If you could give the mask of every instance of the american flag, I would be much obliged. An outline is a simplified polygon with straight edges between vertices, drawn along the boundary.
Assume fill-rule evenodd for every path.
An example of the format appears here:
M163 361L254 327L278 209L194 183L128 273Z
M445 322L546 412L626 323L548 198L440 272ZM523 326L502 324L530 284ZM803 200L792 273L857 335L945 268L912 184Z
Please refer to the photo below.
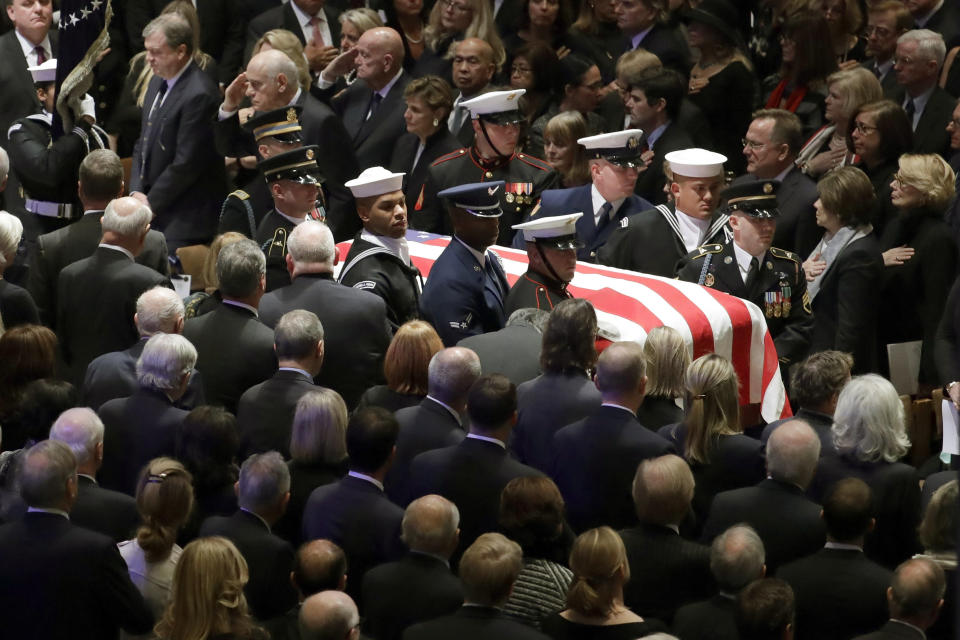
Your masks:
M642 344L651 329L665 325L678 330L684 338L694 358L713 352L730 359L740 379L740 406L759 405L760 415L768 422L791 416L780 372L777 354L762 311L749 301L691 283L581 262L568 289L575 297L586 299L594 305L599 319L619 330L620 340L633 340ZM415 231L407 231L411 258L426 279L432 266L451 238ZM509 283L513 284L527 269L526 252L498 246L491 249L501 258ZM352 243L343 242L338 247L341 265Z
M109 46L108 26L113 16L111 0L61 0L58 29L59 37L56 86L57 106L54 121L54 136L58 137L61 131L71 129L73 115L67 107L67 101L71 98L79 98L91 88L93 80L93 70L100 56Z

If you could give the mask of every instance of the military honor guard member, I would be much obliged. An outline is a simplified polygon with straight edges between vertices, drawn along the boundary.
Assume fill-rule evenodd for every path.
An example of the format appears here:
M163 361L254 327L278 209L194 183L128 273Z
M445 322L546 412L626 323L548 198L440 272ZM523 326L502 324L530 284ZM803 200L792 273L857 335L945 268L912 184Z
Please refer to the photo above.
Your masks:
M638 128L580 138L577 142L586 149L590 169L591 183L573 188L544 190L538 206L530 216L556 216L576 211L585 212L578 221L576 232L583 245L576 255L579 260L595 262L597 253L625 217L654 208L653 204L633 193L640 169L644 166L641 156L643 131ZM524 241L521 233L516 235L513 245L520 248Z
M583 215L581 211L567 215L537 218L513 227L524 238L528 259L528 269L516 282L507 295L506 312L508 316L519 308L533 308L551 311L559 301L574 297L567 291L567 286L576 273L577 250L584 246L577 233L578 221Z
M25 195L25 209L35 215L42 234L66 226L72 220L81 218L84 212L77 195L77 176L81 162L91 149L107 148L107 134L95 124L94 100L88 96L70 107L74 117L73 126L54 142L52 135L52 124L55 99L57 60L51 59L39 65L28 68L34 82L34 90L42 107L41 112L16 120L7 131L10 166L19 180Z
M778 214L777 197L778 181L765 180L729 187L723 194L725 213L729 215L729 224L733 232L733 242L707 244L690 253L684 260L678 272L679 279L700 284L753 302L763 311L781 363L788 364L799 361L806 355L813 326L813 316L801 259L797 254L771 246Z
M432 323L446 346L455 346L460 340L470 336L499 330L505 326L506 316L504 306L509 286L499 255L487 249L495 243L499 232L499 219L502 215L499 196L505 184L502 180L457 186L440 192L438 196L446 200L455 235L433 265L421 299L421 311L424 319Z
M459 104L470 111L475 138L473 146L460 149L437 159L430 168L423 190L413 206L412 223L413 228L450 235L450 228L442 204L438 199L438 193L451 187L478 182L503 181L505 185L499 196L502 213L497 244L509 246L512 236L512 225L522 221L532 209L543 190L556 187L559 183L559 176L546 162L523 153L515 153L523 117L519 109L519 99L526 92L522 90L492 91Z
M261 161L258 165L268 186L273 202L273 207L264 217L258 226L255 239L266 256L266 290L271 291L290 284L291 280L286 263L286 245L288 236L297 225L308 219L323 221L325 217L320 189L323 179L315 159L319 150L317 146L309 146L275 155Z
M726 157L720 154L697 148L666 153L664 166L669 172L669 184L674 206L662 205L624 218L598 253L598 260L601 264L671 278L675 276L678 262L691 251L704 244L726 242L730 235L726 216L717 212L718 195L724 186L723 167Z
M405 237L408 222L406 201L402 190L404 173L393 173L382 167L377 166L366 169L356 178L346 183L356 200L357 212L364 228L356 235L339 274L339 280L342 284L374 293L385 301L389 320L394 331L407 321L420 318L419 303L423 285L421 274L410 258L408 245Z
M252 116L243 124L243 128L254 135L259 157L264 160L277 154L293 150L302 146L302 130L299 120L302 106L291 106L265 112ZM231 231L238 232L252 239L256 237L257 228L272 204L272 198L267 183L260 173L241 189L236 190L229 194L223 203L217 233L221 234Z

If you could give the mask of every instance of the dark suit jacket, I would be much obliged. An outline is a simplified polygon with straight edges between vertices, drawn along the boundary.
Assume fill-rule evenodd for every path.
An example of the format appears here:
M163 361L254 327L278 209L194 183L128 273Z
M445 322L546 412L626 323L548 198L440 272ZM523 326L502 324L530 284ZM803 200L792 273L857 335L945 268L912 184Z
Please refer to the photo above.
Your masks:
M696 486L692 505L694 512L701 522L707 517L713 497L720 492L754 485L765 477L763 454L759 441L742 434L720 436L716 438L709 464L691 464ZM682 453L685 449L685 425L679 424L664 427L657 432L675 444L676 450Z
M248 564L250 580L245 587L245 593L254 616L260 620L265 620L283 613L296 604L297 598L290 580L290 573L293 567L294 551L290 544L272 533L263 521L253 513L239 510L230 517L212 516L203 523L199 533L200 537L216 535L226 537L234 543Z
M360 167L389 166L395 144L406 132L406 124L403 116L406 106L403 96L404 91L412 76L403 71L375 112L368 120L366 116L370 108L373 92L363 79L356 81L341 93L331 99L331 105L341 118L353 145L353 149Z
M137 264L119 250L98 247L91 256L65 267L60 273L58 282L56 327L63 357L69 369L70 380L77 384L81 382L90 361L102 354L127 348L140 337L133 320L136 301L140 294L154 286L163 285L169 286L169 280L150 268Z
M819 290L812 302L814 316L813 333L811 339L811 353L827 350L837 350L850 353L854 359L854 375L880 371L877 359L877 318L876 309L884 268L880 246L875 235L871 233L845 247L829 266L822 276Z
M681 605L707 597L715 591L714 581L709 567L710 548L700 544L686 540L669 528L656 525L641 523L638 527L619 531L625 545L632 578L624 587L624 604L643 617L654 617L669 624L676 609Z
M146 194L155 215L153 227L163 232L168 240L180 245L206 241L212 238L216 228L220 209L227 192L223 159L217 152L214 142L213 125L221 95L211 78L191 62L150 117L150 112L163 79L157 76L152 79L145 96L140 137L134 148L129 191L140 191Z
M491 607L463 606L453 614L411 626L403 633L402 640L448 640L452 638L459 640L488 640L492 638L501 638L513 640L544 640L548 637L536 630L506 616L497 609Z
M419 405L400 409L395 415L400 426L394 459L385 479L385 487L388 495L395 503L401 503L407 494L406 485L412 460L422 452L458 444L466 435L464 427L451 413L448 409L431 398L425 398Z
M821 457L834 454L836 450L832 437L832 430L833 420L832 416L814 411L801 407L794 417L806 421L817 434L821 442ZM781 420L769 424L763 429L761 437L761 444L764 451L769 437L775 429L792 418Z
M389 501L382 491L367 480L348 476L335 483L320 486L311 493L304 510L303 521L303 540L308 541L320 538L328 539L339 545L346 554L350 578L347 584L347 592L359 605L362 600L361 589L366 571L378 565L397 559L403 554L404 548L400 540L400 528L404 510Z
M143 466L152 459L161 456L175 457L177 439L188 411L175 407L164 393L142 388L129 397L108 401L97 412L105 426L104 437L104 463L99 474L102 484L106 487L134 495L138 476Z
M204 391L208 403L220 405L235 413L239 398L248 388L271 377L276 370L277 364L275 352L273 331L259 322L249 310L223 302L211 312L185 322L183 335L197 348L198 356L196 367L204 376Z
M735 618L736 604L735 597L719 594L707 600L685 605L679 608L676 612L673 620L672 631L677 637L686 640L739 640L739 635Z
M457 504L461 517L460 552L466 549L482 533L498 530L500 495L507 483L514 478L540 476L538 471L514 460L505 449L494 443L466 437L461 443L449 447L424 452L415 457L410 466L408 485L408 502L428 494L438 494Z
M900 94L902 90L896 79L896 74L892 66L880 81L883 94L886 99L896 100ZM873 72L874 68L874 58L868 58L862 62L860 66Z
M793 589L796 601L796 627L798 640L842 640L875 629L888 619L886 591L892 577L890 571L871 561L861 551L825 548L813 554L779 568L777 577L787 581Z
M564 426L589 415L599 407L602 401L599 392L591 379L583 371L571 371L567 373L544 374L519 386L517 391L518 399L518 420L512 436L511 448L519 460L546 473L551 470L553 462L553 435Z
M4 328L9 329L22 324L40 324L39 312L33 298L27 290L5 280L0 280L0 316L3 320Z
M91 211L70 225L38 237L35 250L31 254L28 288L41 313L41 320L48 326L54 326L56 319L56 290L58 275L66 266L90 256L96 250L102 236L100 221L104 211ZM152 268L165 277L169 275L168 249L163 233L151 229L148 233L142 251L136 257L136 263Z
M97 357L88 365L81 390L81 405L97 410L107 401L132 395L139 389L136 373L136 364L148 339L143 337L126 350L107 353ZM204 394L201 374L194 369L191 375L186 393L175 404L181 408L191 409L204 404Z
M435 327L445 346L450 347L455 346L459 340L476 334L499 330L505 325L506 319L504 304L509 287L506 276L498 256L489 249L485 251L485 266L481 267L473 253L461 242L454 238L438 257L431 270L434 275L425 285L420 301L421 316Z
M679 122L670 122L652 146L654 157L646 170L641 173L635 186L635 193L655 204L665 204L667 199L663 189L666 182L666 178L663 172L663 164L666 154L678 150L694 147L693 140ZM647 206L644 210L652 208Z
M950 135L945 129L951 119L958 100L937 85L933 91L921 115L914 132L913 149L914 153L926 153L939 154L947 160L953 153L950 148Z
M75 525L59 515L47 513L27 513L23 519L0 527L0 610L4 634L11 638L74 638L80 640L99 640L116 637L119 627L131 633L148 633L154 624L152 614L139 592L130 580L126 566L113 539Z
M140 522L140 518L135 500L129 495L100 487L94 479L85 475L78 475L78 495L70 513L71 521L80 526L107 535L116 542L132 539Z
M597 227L595 219L592 197L592 182L581 186L565 189L554 189L544 190L541 195L539 216L557 216L581 211L584 215L576 221L577 238L584 243L584 247L578 250L577 255L578 260L595 262L597 253L623 218L629 215L652 208L651 204L642 198L632 195L625 199L617 210ZM515 236L514 246L521 249L524 245L522 232Z
M266 294L261 300L259 308L261 321L273 328L285 312L297 309L305 309L316 314L324 327L324 362L316 383L339 392L349 407L353 408L366 389L382 380L382 362L391 339L386 307L382 299L365 291L341 285L326 274L304 274L295 278L291 284Z
M551 475L556 482L565 500L568 521L575 531L582 531L604 525L619 529L635 524L636 518L631 491L632 483L638 464L644 460L675 452L673 445L644 427L629 410L612 406L601 406L584 419L560 429L553 437L554 460Z
M529 325L509 325L500 330L469 337L460 341L458 345L472 350L479 356L482 374L500 373L508 377L515 385L519 385L540 375L539 361L542 337L538 330Z
M427 139L420 157L414 165L414 160L420 141L416 134L406 133L399 137L394 146L389 165L390 171L406 173L403 179L405 197L408 208L413 208L423 192L431 164L440 157L465 146L449 130L446 126L441 126L438 131Z
M664 426L682 421L684 416L683 410L677 406L675 399L667 397L647 395L637 412L637 418L643 426L655 432Z
M31 114L39 112L40 108L32 78L27 69L27 63L15 31L12 29L0 36L0 57L5 61L0 67L0 86L4 87L0 100L0 146L6 148L8 143L7 132L14 121ZM57 56L57 31L51 28L49 35L53 57Z
M923 640L925 636L921 635L913 626L909 626L897 620L890 619L885 625L876 631L854 638L854 640Z
M274 450L280 452L286 458L290 457L289 449L293 421L297 403L305 394L318 389L312 379L296 371L278 370L273 377L246 390L240 398L237 410L237 426L241 442L240 458L244 459L251 454Z
M794 166L784 177L777 192L777 202L780 215L777 219L773 242L773 246L797 253L805 260L820 240L824 231L816 225L815 212L813 204L819 197L816 187L816 183ZM738 185L757 181L757 177L747 174L737 178L732 184Z
M295 34L303 46L307 44L301 27L296 14L288 2L278 6L274 6L264 11L250 21L247 33L244 60L248 61L251 57L253 46L262 35L273 29L285 29ZM340 47L340 32L339 11L329 2L323 9L333 42L323 44L328 46Z
M663 65L679 72L686 78L692 66L690 49L681 33L677 27L667 23L657 22L640 43L639 47L657 55ZM625 39L625 50L629 49L631 44L629 39Z
M723 492L715 496L703 532L703 542L710 542L730 527L739 523L747 523L756 530L764 544L768 573L772 574L781 565L814 552L824 546L826 531L820 515L821 507L809 499L799 487L769 478L755 486Z
M835 482L847 477L858 477L872 488L876 528L866 536L864 547L867 557L891 569L918 551L917 533L916 529L920 519L919 505L920 501L919 480L915 469L906 463L866 463L839 456L831 456L822 459L810 491L815 500L821 500Z
M463 601L463 593L460 581L440 559L423 553L412 552L397 561L381 565L369 571L364 578L362 589L365 604L364 633L379 640L399 640L405 629L416 623L423 622L453 613L460 608Z

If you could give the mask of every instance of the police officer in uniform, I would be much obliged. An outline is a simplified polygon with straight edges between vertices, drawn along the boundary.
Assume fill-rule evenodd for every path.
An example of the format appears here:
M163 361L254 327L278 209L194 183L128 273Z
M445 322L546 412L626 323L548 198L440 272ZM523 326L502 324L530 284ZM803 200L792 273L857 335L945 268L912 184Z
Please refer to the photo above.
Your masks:
M577 233L577 221L584 214L577 212L565 215L533 219L512 228L522 232L528 258L528 269L516 282L507 296L506 312L508 316L520 308L534 308L551 311L559 301L574 297L566 289L575 274L578 250L584 246Z
M801 259L797 254L771 246L778 214L776 195L780 182L765 180L730 186L723 194L724 212L730 216L729 224L733 232L733 241L725 244L705 244L686 256L679 269L678 278L722 291L753 302L763 311L781 363L786 366L805 358L813 325L813 316Z
M83 209L78 199L77 178L81 162L90 150L107 147L107 134L95 124L94 99L87 95L71 106L75 122L56 142L52 137L52 128L57 60L53 59L28 69L33 77L35 90L42 107L41 112L15 121L8 130L10 163L19 180L24 192L25 208L34 218L41 233L47 233L63 227L83 215Z
M499 192L505 187L502 181L462 185L442 191L438 195L448 202L454 236L433 265L421 299L422 316L433 325L446 346L455 346L460 340L470 336L499 330L504 327L506 320L504 305L509 287L499 256L488 249L498 239L500 211Z
M367 291L379 296L385 301L389 320L394 332L405 322L420 318L419 303L423 285L421 274L410 258L406 237L407 225L407 209L402 186L404 174L391 172L378 166L366 169L355 179L345 183L356 200L357 211L364 228L355 236L339 276L339 281L344 285Z
M275 155L261 161L258 165L268 186L273 202L273 208L267 212L258 226L255 237L266 257L266 292L291 284L291 280L286 261L287 251L286 245L288 236L297 225L308 219L323 221L325 217L320 186L324 182L315 158L320 149L314 145Z
M504 180L506 186L499 192L502 214L497 245L509 246L513 233L511 227L526 218L544 189L555 188L559 183L559 175L544 161L515 151L523 118L518 108L519 98L526 92L522 90L492 91L461 103L471 114L475 140L473 146L459 149L437 159L429 169L428 176L420 195L413 205L411 224L413 228L449 235L451 231L442 205L437 196L440 191L463 184Z
M241 189L236 190L229 194L223 203L217 233L221 234L232 231L240 233L252 239L256 237L257 228L272 204L272 199L267 183L259 172L257 176ZM259 156L262 161L275 155L301 147L302 142L299 118L302 106L291 106L258 114L248 119L243 125L244 129L252 133L256 141Z

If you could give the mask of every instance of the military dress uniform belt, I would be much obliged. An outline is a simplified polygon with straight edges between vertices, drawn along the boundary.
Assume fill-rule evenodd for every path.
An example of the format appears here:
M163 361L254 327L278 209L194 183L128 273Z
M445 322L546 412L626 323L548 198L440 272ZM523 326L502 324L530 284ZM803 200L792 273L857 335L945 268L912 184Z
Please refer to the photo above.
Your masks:
M72 219L79 216L78 208L72 204L38 200L27 198L25 201L25 207L27 211L41 216L68 219Z

